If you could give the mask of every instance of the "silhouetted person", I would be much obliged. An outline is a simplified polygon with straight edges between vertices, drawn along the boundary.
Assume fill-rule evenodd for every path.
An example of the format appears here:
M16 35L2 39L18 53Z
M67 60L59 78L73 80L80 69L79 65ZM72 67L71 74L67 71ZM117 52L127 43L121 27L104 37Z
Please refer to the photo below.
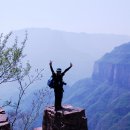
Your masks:
M72 67L72 63L70 63L70 67L68 67L68 68L64 70L64 72L62 72L62 71L59 67L56 71L56 74L54 71L52 65L52 61L49 62L51 63L49 63L52 74L52 75L54 82L54 86L55 100L55 110L59 110L62 109L61 103L62 103L63 94L64 90L63 89L63 85L67 85L66 84L65 82L64 84L63 77L68 70Z

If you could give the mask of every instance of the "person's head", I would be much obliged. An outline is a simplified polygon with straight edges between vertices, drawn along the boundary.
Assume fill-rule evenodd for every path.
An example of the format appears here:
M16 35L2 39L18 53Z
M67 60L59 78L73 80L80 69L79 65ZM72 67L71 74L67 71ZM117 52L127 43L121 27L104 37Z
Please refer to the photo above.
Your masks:
M56 71L58 75L61 74L62 71L61 68L57 68L57 70Z

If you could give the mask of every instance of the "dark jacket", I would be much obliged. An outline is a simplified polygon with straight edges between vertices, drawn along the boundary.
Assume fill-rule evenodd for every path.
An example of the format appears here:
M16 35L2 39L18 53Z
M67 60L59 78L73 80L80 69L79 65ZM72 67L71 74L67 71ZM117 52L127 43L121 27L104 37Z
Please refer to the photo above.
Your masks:
M52 65L50 65L50 70L51 68L52 75L54 82L54 91L62 92L61 91L63 92L64 91L63 88L64 83L63 78L63 77L67 71L71 68L71 66L64 70L66 71L63 72L59 75L56 74L53 69Z

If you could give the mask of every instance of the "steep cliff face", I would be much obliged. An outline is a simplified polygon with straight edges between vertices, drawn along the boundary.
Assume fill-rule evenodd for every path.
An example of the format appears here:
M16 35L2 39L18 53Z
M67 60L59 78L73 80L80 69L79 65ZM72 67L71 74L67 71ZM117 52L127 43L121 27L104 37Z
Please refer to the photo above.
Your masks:
M88 117L88 129L91 130L130 130L130 120L129 122L130 116L130 43L128 43L121 46L115 48L112 52L108 53L95 63L94 69L93 73L92 78L81 80L76 83L70 88L66 91L67 95L65 96L66 98L66 102L68 102L76 106L80 106L81 107L86 108Z
M119 86L120 87L130 88L130 43L128 43L121 46L117 47L110 53L108 53L95 63L94 68L93 74L92 77L94 80L98 80L103 82L106 81L111 84L115 84Z

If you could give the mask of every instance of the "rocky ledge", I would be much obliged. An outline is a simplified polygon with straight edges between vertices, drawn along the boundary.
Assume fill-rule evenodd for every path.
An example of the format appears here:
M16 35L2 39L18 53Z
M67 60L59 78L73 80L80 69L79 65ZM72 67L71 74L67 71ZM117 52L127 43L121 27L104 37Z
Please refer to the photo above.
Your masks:
M56 111L55 110L54 106L47 107L44 112L43 123L42 129L45 130L88 130L87 125L87 119L85 115L85 110L81 108L76 108L70 105L64 105L62 110Z
M1 108L0 109L0 130L10 130L10 125L8 121L7 115L6 115L4 110Z

